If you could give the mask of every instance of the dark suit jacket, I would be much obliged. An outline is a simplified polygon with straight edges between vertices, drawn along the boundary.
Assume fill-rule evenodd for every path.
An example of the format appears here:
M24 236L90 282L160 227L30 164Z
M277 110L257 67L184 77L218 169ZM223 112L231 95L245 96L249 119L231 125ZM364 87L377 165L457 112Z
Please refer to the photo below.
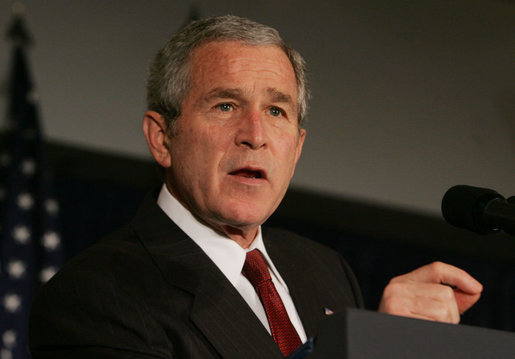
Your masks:
M40 290L33 304L30 323L30 345L33 358L85 358L89 359L114 358L272 358L283 358L276 344L241 296L203 251L164 214L152 196L148 196L131 223L93 246L73 259ZM347 307L363 306L358 286L348 266L337 253L318 244L288 232L263 229L263 237L268 253L289 288L293 300L308 336L315 335L317 324L324 316L324 307L337 311Z

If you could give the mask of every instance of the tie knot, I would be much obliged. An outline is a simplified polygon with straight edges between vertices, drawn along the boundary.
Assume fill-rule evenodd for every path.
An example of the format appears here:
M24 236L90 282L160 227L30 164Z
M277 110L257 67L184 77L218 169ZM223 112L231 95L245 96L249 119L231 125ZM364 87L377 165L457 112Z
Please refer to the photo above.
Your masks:
M271 277L266 263L261 253L258 249L254 249L254 250L247 252L246 257L245 263L242 271L243 275L250 281L252 285L256 288L266 281L271 280Z

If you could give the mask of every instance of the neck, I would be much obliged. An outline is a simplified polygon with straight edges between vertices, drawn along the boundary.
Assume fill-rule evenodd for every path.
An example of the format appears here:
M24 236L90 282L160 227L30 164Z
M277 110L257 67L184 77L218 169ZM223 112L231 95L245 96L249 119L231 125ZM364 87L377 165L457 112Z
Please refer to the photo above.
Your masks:
M257 236L259 227L253 226L252 228L246 229L236 228L228 226L224 226L222 229L224 234L233 240L244 249L249 248L252 243Z
M200 222L209 227L218 233L226 236L235 241L240 246L245 249L249 248L252 243L256 237L260 226L258 225L238 226L238 227L227 224L212 222L199 217L193 212L191 212L196 219Z
M187 210L200 222L217 232L228 237L233 240L244 249L249 248L257 235L259 229L259 225L252 224L254 225L239 226L237 227L215 221L199 216L185 200L179 196L176 195L172 188L171 184L167 181L166 185L169 193Z

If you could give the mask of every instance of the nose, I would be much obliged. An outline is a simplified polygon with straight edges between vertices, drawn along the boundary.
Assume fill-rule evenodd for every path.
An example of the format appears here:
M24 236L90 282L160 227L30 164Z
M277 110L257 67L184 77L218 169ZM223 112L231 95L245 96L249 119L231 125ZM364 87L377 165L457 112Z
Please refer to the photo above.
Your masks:
M266 137L264 125L263 121L264 119L262 114L258 111L250 111L246 115L242 117L241 121L239 121L237 134L236 137L236 144L239 146L244 146L254 150L262 148L266 145Z

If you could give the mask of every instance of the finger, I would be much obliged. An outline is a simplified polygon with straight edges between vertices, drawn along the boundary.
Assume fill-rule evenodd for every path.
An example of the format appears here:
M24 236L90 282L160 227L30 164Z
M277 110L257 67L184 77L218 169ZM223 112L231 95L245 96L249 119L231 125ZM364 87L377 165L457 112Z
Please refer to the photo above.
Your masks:
M418 299L427 297L433 300L444 302L455 301L455 295L453 289L449 286L434 283L414 282L416 281L395 282L392 281L385 289L383 294L386 298L392 296L407 297L414 299Z
M474 294L470 294L462 292L458 290L455 290L455 292L456 302L458 307L459 313L463 314L478 301L481 295L481 293Z
M402 276L395 278L395 280L403 281L408 280L430 283L441 283L455 287L464 293L473 294L481 293L483 288L482 285L465 271L454 266L440 262L435 262L422 267Z

